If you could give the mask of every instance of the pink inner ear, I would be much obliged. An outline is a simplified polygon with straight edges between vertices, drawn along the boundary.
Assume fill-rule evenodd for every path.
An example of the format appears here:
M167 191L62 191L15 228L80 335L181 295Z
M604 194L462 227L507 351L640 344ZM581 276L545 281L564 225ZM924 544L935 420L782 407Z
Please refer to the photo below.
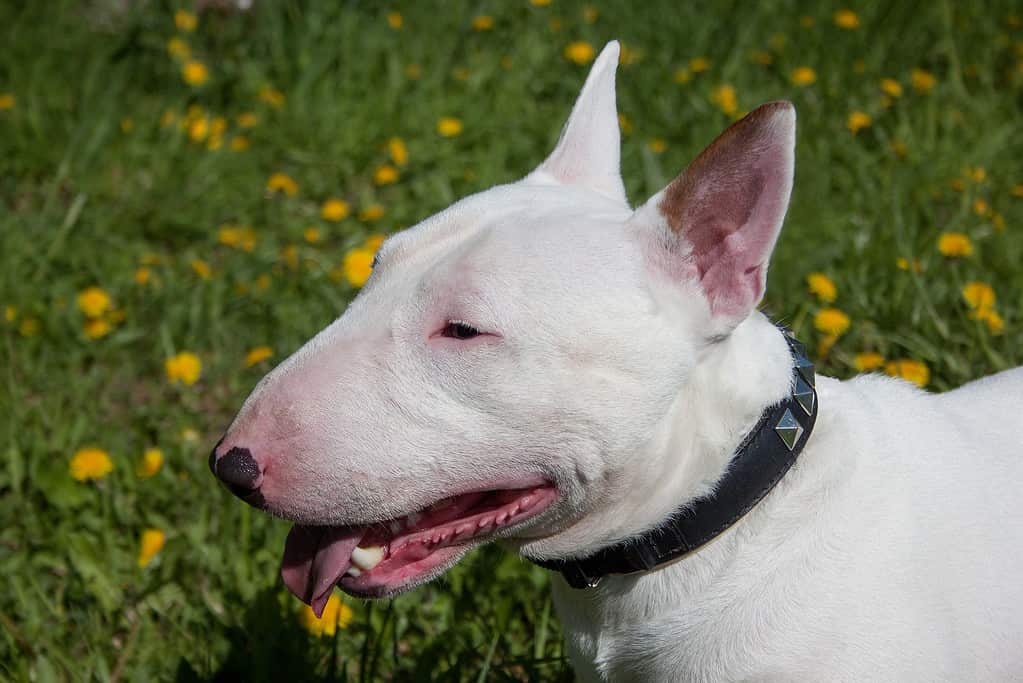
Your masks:
M672 230L682 235L692 248L691 255L714 315L738 320L749 314L763 295L766 279L766 265L781 227L791 190L793 166L794 112L789 103L779 102L763 105L726 130L666 189L658 207Z

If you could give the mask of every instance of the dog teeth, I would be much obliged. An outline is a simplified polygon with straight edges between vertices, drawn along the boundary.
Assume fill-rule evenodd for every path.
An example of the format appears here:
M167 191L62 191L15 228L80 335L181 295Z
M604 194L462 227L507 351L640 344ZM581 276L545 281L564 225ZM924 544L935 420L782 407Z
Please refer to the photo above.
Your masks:
M361 576L362 572L357 568L353 566L351 566L346 570L345 574L350 576L357 577Z
M379 546L374 546L367 548L357 547L353 552L351 558L352 566L362 571L369 571L379 564L383 560L385 553L384 547Z

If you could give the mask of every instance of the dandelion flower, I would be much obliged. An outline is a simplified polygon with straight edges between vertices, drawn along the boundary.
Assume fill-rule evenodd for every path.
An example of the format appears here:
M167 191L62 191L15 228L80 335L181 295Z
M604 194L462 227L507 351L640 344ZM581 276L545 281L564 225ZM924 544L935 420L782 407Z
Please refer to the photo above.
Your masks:
M478 15L472 19L472 27L474 30L479 32L486 31L493 29L495 23L493 17L489 15Z
M141 461L137 468L137 475L141 478L149 478L156 475L161 468L164 461L164 457L161 449L154 447L145 449L143 453Z
M0 93L0 111L9 110L13 108L15 104L15 96L10 93Z
M578 65L585 65L592 61L595 56L595 49L591 44L585 41L576 41L567 45L564 50L564 57L568 60Z
M592 24L596 22L599 17L599 10L595 7L591 5L586 5L582 11L583 21L588 24Z
M384 235L378 234L373 234L368 237L364 243L364 247L375 252L377 251L386 239Z
M110 333L113 329L110 322L102 318L91 318L86 320L83 326L83 332L86 337L90 339L98 339L103 337Z
M369 277L372 271L372 264L375 252L372 250L364 248L350 250L345 256L342 265L343 272L345 277L350 284L355 287L361 287Z
M205 64L197 60L189 60L182 66L182 76L186 83L193 86L200 86L207 82L209 75L209 71Z
M405 166L408 160L408 154L405 142L400 137L391 137L387 143L388 151L392 161L398 166Z
M393 11L388 13L386 18L389 26L394 30L401 30L403 26L403 17L400 12Z
M992 308L981 308L972 313L971 317L983 321L987 326L990 333L996 335L1001 333L1004 328L1004 322L1000 315Z
M254 366L273 356L273 350L268 346L259 346L251 349L246 355L244 364L246 368Z
M901 85L896 79L886 78L881 81L880 86L881 90L887 95L893 98L901 97L903 93L903 89Z
M191 51L189 45L182 39L178 37L173 37L168 40L166 47L169 54L176 59L188 59L191 55Z
M195 30L198 23L198 19L196 15L183 9L180 9L175 12L174 17L175 24L178 29L187 32L191 32Z
M437 130L440 135L444 137L453 137L459 135L463 129L463 124L460 119L453 117L443 117L438 121Z
M23 337L28 338L36 336L39 332L40 328L40 324L38 319L32 317L28 317L21 320L18 327L19 334Z
M973 246L971 241L968 236L962 233L954 232L947 232L941 234L938 241L938 249L941 254L949 258L960 257L965 257L971 255L973 251Z
M863 352L855 355L853 363L854 367L858 372L866 372L880 368L884 365L885 361L884 357L880 354L875 352Z
M211 267L204 260L198 259L193 259L190 264L192 269L201 279L206 280L210 279L212 274Z
M623 113L619 113L618 116L619 127L622 134L625 135L630 135L632 131L633 127L632 123L628 116Z
M870 115L861 111L854 111L849 114L847 121L847 127L854 136L861 130L870 126L872 122L872 119Z
M652 152L656 154L660 154L667 150L667 142L662 138L655 138L647 141L647 148Z
M691 71L687 68L679 68L675 70L673 77L674 82L678 84L683 84L687 83L692 79L692 75Z
M711 66L711 62L705 57L694 57L689 60L689 69L695 74L701 73L707 71Z
M790 77L792 83L798 86L809 86L816 82L817 78L816 72L810 67L803 66L795 69L791 72Z
M350 214L350 206L345 200L336 198L331 198L322 203L320 214L323 219L328 221L335 222L341 221Z
M984 200L980 198L976 198L973 203L973 208L974 212L978 215L983 216L987 215L990 211L990 207L988 203Z
M313 244L320 242L322 239L322 234L319 228L315 226L308 226L303 232L303 237L308 243Z
M817 330L822 333L828 335L840 336L846 332L850 325L850 320L847 314L839 309L831 307L822 309L817 313L814 319L814 325Z
M710 96L710 101L714 104L724 113L729 116L733 116L738 110L737 98L735 88L727 83L714 89Z
M841 9L833 13L833 20L836 26L845 29L852 30L858 28L860 25L860 19L856 13L847 9Z
M230 145L231 150L237 152L247 150L250 146L250 142L248 137L239 135L232 138Z
M69 466L71 476L78 481L83 482L91 480L99 480L107 476L113 469L113 463L107 452L99 448L87 447L77 451L70 461Z
M774 59L770 52L763 50L752 53L752 61L761 65L768 66L773 63Z
M832 279L823 273L817 272L807 275L807 283L809 291L825 303L831 303L837 298L837 288Z
M936 83L936 77L929 72L921 69L913 69L911 73L911 82L913 89L922 94L927 94L933 89Z
M138 559L138 567L143 568L150 564L155 557L163 549L165 542L165 534L161 529L150 528L143 531L140 538L140 547Z
M530 0L531 4L535 6L548 6L551 2L551 0Z
M282 192L289 197L294 197L298 192L298 185L291 177L283 173L278 172L271 175L266 184L266 188L268 192L272 193Z
M374 176L374 183L378 185L394 184L399 178L399 172L393 165L385 164L376 169Z
M276 109L278 109L282 107L285 101L285 96L281 91L269 86L265 86L258 92L258 99Z
M353 610L337 596L334 592L328 600L319 619L308 605L303 605L299 615L300 622L309 633L315 636L334 636L337 629L344 629L348 627L354 616Z
M255 127L258 123L258 118L256 114L252 112L243 112L236 117L236 123L241 128L246 128L246 129Z
M84 315L90 318L97 318L101 316L112 307L112 302L108 293L100 287L93 286L79 292L77 299L78 306Z
M921 387L925 387L929 383L930 375L930 371L927 365L918 361L907 359L889 361L885 366L885 373L890 376L903 378Z
M200 360L196 354L189 352L181 352L165 360L165 372L168 379L172 384L176 384L180 382L187 385L193 385L199 378L201 374L202 365Z
M10 323L14 322L17 316L17 307L10 305L6 305L4 315L6 323Z
M360 221L371 222L378 220L384 215L384 207L378 203L374 203L364 208L360 213L358 217Z
M993 289L989 284L977 281L971 281L964 286L961 291L963 298L969 306L975 309L983 309L993 307L996 301L996 295Z

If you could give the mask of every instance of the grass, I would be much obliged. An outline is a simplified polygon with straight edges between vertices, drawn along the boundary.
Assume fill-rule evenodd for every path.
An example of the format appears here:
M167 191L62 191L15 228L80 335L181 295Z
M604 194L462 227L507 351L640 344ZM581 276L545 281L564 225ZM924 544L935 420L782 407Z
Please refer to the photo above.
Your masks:
M624 40L628 57L618 73L624 134L623 170L630 197L637 203L666 183L737 114L763 101L789 97L800 112L797 178L791 211L772 266L766 306L813 346L825 373L849 376L861 351L926 363L930 389L943 390L1023 361L1023 137L1019 136L1023 74L1021 14L1015 2L854 4L858 28L837 27L831 6L804 10L799 3L617 3L590 7L570 2L447 2L442 12L422 2L382 9L371 3L260 2L248 15L204 13L194 33L175 28L173 2L136 3L127 12L100 1L0 4L0 402L0 568L7 586L0 596L0 677L15 680L467 680L571 680L542 571L492 547L476 553L442 581L390 602L347 602L353 619L333 637L308 635L276 574L286 525L249 509L212 482L205 456L257 378L339 314L356 291L341 264L369 238L406 227L468 193L523 176L549 151L587 70L562 55L570 41ZM807 291L806 275L820 271L834 282L850 328L834 340L814 328L822 303ZM78 483L68 472L72 455L90 445L108 453L115 468L98 482ZM991 285L1004 327L996 335L960 296L971 280ZM100 319L110 332L90 339L77 295L96 285L113 300ZM372 180L395 135L407 143L408 159L396 183L380 186ZM207 68L208 81L189 86L166 42L177 35ZM168 381L164 360L184 351L202 362L195 384ZM144 569L138 562L140 533L149 527L165 531L167 544ZM938 252L940 234L965 233L973 254L951 259ZM252 251L220 243L223 224L252 226ZM321 219L319 206L330 196L347 200L353 214L337 223ZM160 447L164 466L149 479L136 474L145 448ZM273 173L285 173L298 184L294 198L266 191ZM465 129L455 137L439 136L436 122L445 115L460 118ZM273 357L246 368L246 352L265 344ZM853 134L846 125L854 110L870 115L870 125ZM806 65L816 73L813 84L794 85L791 71ZM883 78L897 79L903 94L882 101ZM216 117L226 120L219 150L210 143ZM931 88L913 87L914 69L935 77ZM492 15L492 30L473 31L472 18ZM361 221L358 214L376 203L383 217ZM242 113L254 113L255 127L239 127ZM725 84L734 87L736 113L730 110ZM245 151L230 148L238 136L249 140Z

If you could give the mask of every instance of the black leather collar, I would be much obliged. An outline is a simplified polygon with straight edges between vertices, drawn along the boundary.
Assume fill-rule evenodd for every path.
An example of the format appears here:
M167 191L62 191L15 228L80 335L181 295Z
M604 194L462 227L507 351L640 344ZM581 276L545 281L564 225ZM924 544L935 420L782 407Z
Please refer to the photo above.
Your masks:
M793 464L809 437L815 423L818 407L813 364L805 357L805 347L793 337L791 331L779 325L791 350L794 362L791 394L786 399L766 409L759 421L739 446L726 472L711 495L686 504L661 525L642 535L603 549L587 557L573 560L533 560L537 565L562 573L572 588L593 588L605 575L643 572L684 556L708 542L730 527L766 496Z

